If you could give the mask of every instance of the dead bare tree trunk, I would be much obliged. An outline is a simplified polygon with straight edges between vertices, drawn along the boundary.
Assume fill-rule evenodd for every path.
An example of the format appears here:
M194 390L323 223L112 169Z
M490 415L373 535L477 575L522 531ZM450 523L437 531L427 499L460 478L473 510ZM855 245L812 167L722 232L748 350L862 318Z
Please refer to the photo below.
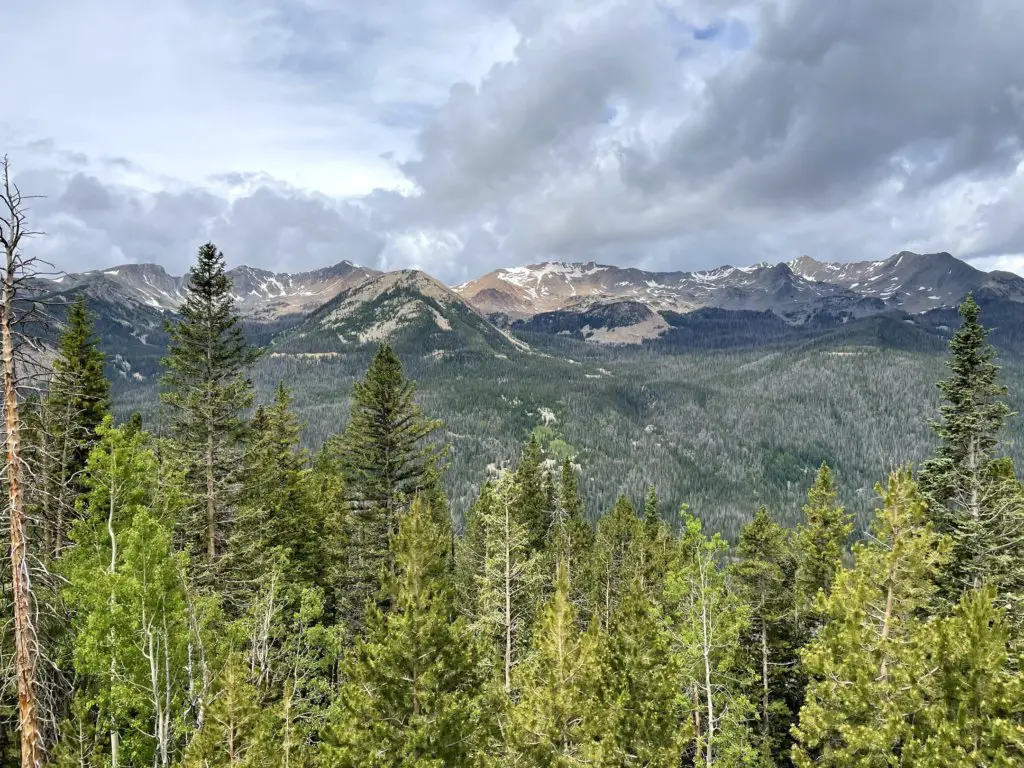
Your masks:
M0 335L2 339L3 389L6 435L6 467L10 523L10 542L15 644L15 662L18 685L19 717L21 736L21 765L25 768L39 768L43 763L43 748L39 706L38 675L39 644L35 624L32 589L30 577L24 490L24 472L21 443L18 395L18 375L15 359L14 324L14 302L18 281L23 277L24 265L19 252L20 239L30 234L24 227L26 217L23 197L15 184L11 183L8 161L3 157L3 192L0 198L0 240L5 256L0 313Z

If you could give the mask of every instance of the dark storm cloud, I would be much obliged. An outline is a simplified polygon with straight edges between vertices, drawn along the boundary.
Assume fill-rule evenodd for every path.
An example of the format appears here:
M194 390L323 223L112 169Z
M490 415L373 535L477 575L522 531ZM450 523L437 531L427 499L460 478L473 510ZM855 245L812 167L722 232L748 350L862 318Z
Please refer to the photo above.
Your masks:
M750 54L710 79L705 99L694 118L684 121L646 169L634 169L632 178L659 188L681 178L687 183L724 182L725 191L735 199L784 208L788 206L837 206L891 179L913 192L945 182L956 176L1003 175L1014 171L1024 145L1024 121L1019 96L1024 80L1024 58L1019 54L1024 27L1024 5L1013 0L986 0L964 3L943 0L830 2L797 0L764 13L757 43Z

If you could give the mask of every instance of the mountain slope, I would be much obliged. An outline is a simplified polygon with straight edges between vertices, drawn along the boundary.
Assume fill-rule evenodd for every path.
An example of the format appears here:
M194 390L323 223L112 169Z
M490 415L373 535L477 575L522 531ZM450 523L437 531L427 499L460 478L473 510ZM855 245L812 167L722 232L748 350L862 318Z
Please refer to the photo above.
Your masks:
M539 313L528 319L515 321L511 328L516 331L563 335L578 339L610 344L637 343L660 336L669 329L669 325L663 317L641 302L623 300L607 302L588 302L568 310Z
M321 306L299 325L275 341L274 350L277 354L334 354L347 352L357 347L388 340L397 346L419 348L421 352L439 357L454 354L478 354L505 355L525 350L525 345L497 328L450 289L425 273L415 270L402 270L372 277L348 289Z
M789 263L793 272L810 281L839 286L865 297L880 298L889 306L915 313L956 305L970 292L1024 302L1024 278L1004 272L987 273L977 269L945 252L925 255L904 251L882 261L833 264L819 262L806 256Z

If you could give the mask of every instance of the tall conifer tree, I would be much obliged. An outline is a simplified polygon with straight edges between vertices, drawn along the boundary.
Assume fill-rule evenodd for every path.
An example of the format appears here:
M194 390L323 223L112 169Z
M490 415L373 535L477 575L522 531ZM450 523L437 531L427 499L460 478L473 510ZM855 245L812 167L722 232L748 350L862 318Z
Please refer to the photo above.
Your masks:
M519 516L520 511L515 505L516 492L513 476L507 471L495 486L486 485L473 511L473 527L479 540L476 563L471 576L473 588L470 597L472 628L491 645L506 693L511 693L513 672L527 646L530 625L535 614L542 581L541 555L530 548L530 528Z
M778 763L788 755L790 741L789 730L799 705L799 694L802 688L797 669L798 638L794 624L794 592L793 583L796 565L786 531L773 519L763 505L742 531L736 553L740 560L732 566L734 588L746 605L751 623L743 642L757 672L755 684L750 692L750 699L758 703L759 737L762 755Z
M50 468L44 505L49 508L45 516L52 527L50 538L55 556L62 549L77 497L84 492L83 475L89 453L97 441L97 429L110 408L110 385L104 374L104 355L99 349L92 318L86 307L84 297L79 297L69 306L65 328L61 336L53 366L54 374L42 411L44 422L42 433L47 439L44 465Z
M392 563L389 542L397 533L401 517L415 496L438 496L439 476L435 469L443 453L429 438L441 426L439 421L425 418L415 400L415 385L405 377L400 360L388 344L380 344L362 381L356 382L353 389L350 419L340 443L340 460L349 506L349 612L357 621L366 600L377 597L380 591L380 573L391 569ZM440 520L446 536L450 542L450 520Z
M626 766L646 766L650 768L673 768L679 765L684 743L693 739L688 704L679 692L683 672L678 654L674 652L672 632L660 606L635 578L627 590L607 632L601 633L599 641L597 699L600 715L597 731L600 737L595 764L607 768Z
M541 550L552 527L553 519L552 501L543 464L543 453L537 435L532 433L526 444L515 472L516 504L520 511L520 516L529 527L531 546L536 550Z
M999 381L999 367L995 362L995 350L987 341L988 332L980 322L980 308L970 294L959 307L963 323L950 341L949 377L938 383L943 402L940 407L941 419L932 425L940 441L937 455L925 463L921 477L922 491L929 503L930 514L940 532L951 536L953 548L949 565L940 578L943 600L955 606L963 589L977 588L989 580L996 583L1001 593L1024 597L1024 569L1019 565L1024 549L1020 534L1024 527L1024 504L1009 460L997 458L998 437L1011 413L1003 399L1008 391Z
M323 532L322 510L314 504L311 496L309 460L306 452L300 449L301 424L291 409L291 395L281 382L277 388L272 402L257 409L251 425L249 442L244 461L244 484L229 554L236 577L246 580L251 588L268 569L270 560L278 559L289 585L299 587L326 583L328 563L325 547Z
M449 540L419 499L403 517L393 543L396 569L386 585L392 607L388 614L371 605L364 638L358 640L343 662L342 674L345 681L338 692L327 736L326 766L361 768L372 765L457 767L475 765L486 742L490 719L480 713L486 687L476 639L472 636L464 618L454 618L455 607L445 561Z
M822 464L808 493L808 500L803 509L804 521L797 530L795 542L797 562L796 579L796 611L807 621L814 625L815 601L818 593L829 594L836 576L842 566L842 556L845 545L853 527L850 517L839 503L832 472L826 464Z
M591 601L601 627L606 630L610 627L610 622L626 589L634 579L640 578L642 567L642 558L643 526L629 500L621 496L611 511L598 521L594 546L592 551L590 584L592 593Z
M529 656L517 671L516 687L522 693L512 713L509 731L510 765L536 766L540 768L565 768L591 763L597 751L597 739L601 715L596 693L599 676L597 657L597 632L580 632L569 597L564 571L560 569L554 593L542 610L532 637Z
M247 427L243 414L253 403L252 383L246 377L247 369L258 358L258 352L249 346L242 333L231 292L231 280L226 274L224 257L212 242L199 248L197 261L188 278L185 301L180 309L181 321L170 327L170 347L165 359L161 398L170 407L172 429L188 465L188 475L195 504L187 532L199 556L209 566L223 553L238 498L242 466L241 442Z
M569 587L570 599L579 615L590 616L585 607L589 604L587 570L594 539L594 530L584 516L584 506L579 494L576 472L570 459L566 458L561 465L558 499L555 508L554 531L552 539L554 567L563 566Z
M876 515L871 543L855 547L856 567L838 574L832 589L823 599L826 622L804 651L803 661L811 680L795 734L794 761L800 766L884 765L907 738L908 720L921 704L921 692L914 682L925 671L918 665L912 640L919 613L928 606L934 591L934 577L946 558L946 549L926 519L924 503L908 470L901 470L891 475L887 488L877 487L884 500Z

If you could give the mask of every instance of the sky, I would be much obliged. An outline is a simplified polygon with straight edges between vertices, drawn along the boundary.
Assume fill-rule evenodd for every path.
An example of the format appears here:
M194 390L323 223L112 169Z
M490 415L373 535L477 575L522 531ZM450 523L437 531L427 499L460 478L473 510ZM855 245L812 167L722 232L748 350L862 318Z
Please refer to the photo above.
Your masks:
M84 0L4 0L0 7L8 74L0 120L0 145L24 194L33 194L32 226L47 233L29 245L61 269L79 271L129 262L157 262L176 275L186 271L199 244L213 240L230 263L293 272L347 260L381 269L420 268L454 284L499 267L553 260L590 261L670 271L783 261L805 254L826 261L874 260L904 250L948 251L984 269L1024 270L1024 4L1017 0L454 0L411 2L404 0Z

